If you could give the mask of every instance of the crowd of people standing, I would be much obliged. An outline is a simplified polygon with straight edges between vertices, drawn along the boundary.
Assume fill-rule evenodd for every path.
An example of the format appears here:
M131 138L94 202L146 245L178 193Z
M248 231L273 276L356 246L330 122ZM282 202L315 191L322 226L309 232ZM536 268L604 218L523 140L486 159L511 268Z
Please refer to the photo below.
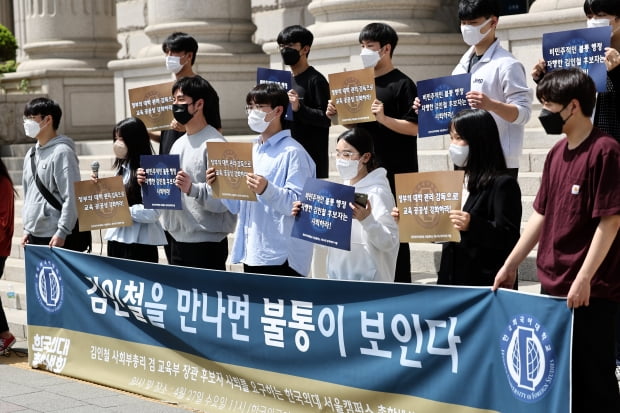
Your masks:
M522 212L518 176L526 123L530 120L533 95L523 65L500 44L495 34L501 16L495 0L459 0L458 10L463 40L470 47L453 70L453 74L470 73L473 81L465 99L470 107L455 115L450 124L450 146L447 152L455 168L464 170L462 209L450 211L450 220L461 235L461 242L443 243L437 284L486 286L517 289L517 267L538 242L537 272L544 293L567 298L567 305L575 311L573 374L573 412L591 411L594 402L600 412L620 411L620 395L614 377L614 359L620 360L620 327L614 336L615 326L620 325L620 263L618 230L620 226L620 145L618 93L620 74L620 6L614 0L585 0L584 11L589 27L611 25L611 47L606 50L607 90L597 94L591 79L577 68L548 72L542 60L531 71L541 105L540 123L548 134L563 135L548 154L532 217L520 236ZM246 186L256 194L257 201L234 201L216 198L211 187L217 179L217 169L208 167L207 141L225 142L217 93L209 81L192 70L199 44L187 33L175 32L162 43L167 69L176 77L172 90L174 120L169 131L150 133L138 118L124 119L113 128L111 145L117 175L122 176L134 225L106 233L108 256L158 262L157 246L164 246L169 264L225 271L227 261L242 264L245 272L303 277L309 275L313 246L290 236L295 216L301 213L302 187L308 178L328 178L328 139L331 120L339 114L330 99L327 79L308 63L313 37L309 30L298 25L285 28L277 37L283 62L292 69L293 87L288 91L275 84L256 85L245 97L249 128L258 134L253 146L254 171L246 176ZM360 28L359 41L363 66L374 69L376 98L371 107L376 121L350 125L336 142L336 168L344 183L369 196L363 205L352 203L352 251L328 250L326 275L332 279L411 283L410 244L399 242L394 175L418 171L417 146L419 100L415 82L395 66L392 59L399 40L395 29L379 21ZM72 248L77 216L72 183L81 179L73 140L57 132L63 111L51 98L35 98L24 108L24 131L37 142L26 154L23 171L23 243ZM182 195L182 209L161 211L143 208L140 186L149 178L139 164L139 156L154 154L149 139L159 143L159 154L179 154L180 168L174 181ZM0 185L4 195L0 207L0 276L9 253L13 229L13 186L4 164L0 163ZM4 313L0 310L0 352L10 347L15 340L8 330ZM234 244L229 254L227 237L234 232ZM284 119L289 105L293 113L293 121Z

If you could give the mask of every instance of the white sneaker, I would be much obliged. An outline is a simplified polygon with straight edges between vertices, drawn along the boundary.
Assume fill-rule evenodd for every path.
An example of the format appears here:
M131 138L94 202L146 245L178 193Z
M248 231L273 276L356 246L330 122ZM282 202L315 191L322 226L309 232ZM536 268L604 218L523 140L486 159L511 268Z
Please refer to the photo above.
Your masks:
M616 366L615 372L616 378L620 383L620 366Z

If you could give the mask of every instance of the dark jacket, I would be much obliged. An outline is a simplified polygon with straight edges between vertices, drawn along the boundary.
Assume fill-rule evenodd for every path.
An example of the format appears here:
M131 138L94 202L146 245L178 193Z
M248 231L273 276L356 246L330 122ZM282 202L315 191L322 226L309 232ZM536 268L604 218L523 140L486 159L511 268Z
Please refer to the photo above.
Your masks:
M492 286L496 274L519 239L522 212L521 199L521 193L517 180L509 176L498 176L493 183L480 192L470 194L463 207L463 211L471 213L471 219L468 231L461 231L461 243L450 242L443 245L441 260L437 284L483 286Z

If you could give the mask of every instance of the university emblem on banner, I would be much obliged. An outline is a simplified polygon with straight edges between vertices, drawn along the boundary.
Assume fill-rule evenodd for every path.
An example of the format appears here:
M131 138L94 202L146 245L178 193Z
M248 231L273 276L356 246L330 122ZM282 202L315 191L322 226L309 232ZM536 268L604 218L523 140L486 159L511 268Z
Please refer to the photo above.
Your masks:
M534 403L546 395L553 383L556 372L556 363L553 345L545 328L532 315L522 314L514 317L507 326L500 340L502 358L510 387L514 397L525 402Z
M36 266L35 283L36 288L35 288L37 299L41 306L48 312L55 312L62 306L63 298L63 293L62 278L58 269L54 263L48 260L43 260Z

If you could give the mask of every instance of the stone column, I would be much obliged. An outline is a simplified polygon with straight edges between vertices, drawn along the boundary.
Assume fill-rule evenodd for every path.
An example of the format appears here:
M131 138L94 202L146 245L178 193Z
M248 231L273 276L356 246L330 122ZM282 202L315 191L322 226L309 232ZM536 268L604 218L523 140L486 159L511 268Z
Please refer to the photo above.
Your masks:
M219 94L224 134L241 133L249 133L244 108L246 94L255 84L257 66L268 66L268 58L252 40L252 35L256 29L251 19L251 8L248 0L228 0L224 2L217 0L147 0L147 24L145 32L151 42L139 51L135 59L111 61L108 67L115 72L116 112L117 119L128 116L130 111L127 105L127 90L136 87L169 81L174 78L165 70L165 60L161 45L166 37L176 31L183 31L195 37L199 44L194 70L210 81Z
M116 39L116 5L114 0L72 0L48 0L44 1L14 1L15 20L21 52L18 56L19 65L16 73L6 74L0 81L2 87L7 94L32 94L32 97L46 95L60 104L63 110L59 132L64 133L75 139L109 138L110 130L114 123L113 102L113 74L107 70L107 62L115 57L120 46ZM19 118L18 138L24 137Z

